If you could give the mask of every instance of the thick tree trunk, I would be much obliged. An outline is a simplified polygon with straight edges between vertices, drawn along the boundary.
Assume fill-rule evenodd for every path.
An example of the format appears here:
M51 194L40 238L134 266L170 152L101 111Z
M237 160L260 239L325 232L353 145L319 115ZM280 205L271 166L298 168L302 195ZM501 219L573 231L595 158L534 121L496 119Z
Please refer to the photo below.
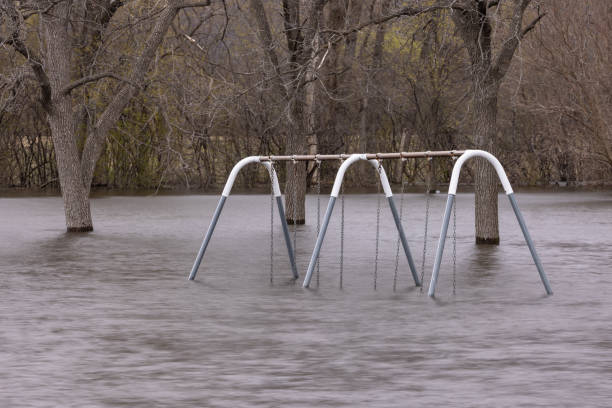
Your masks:
M286 147L286 154L306 154L308 150L308 140L310 136L314 136L316 120L315 116L314 101L316 96L314 78L316 66L315 52L320 23L322 19L322 11L325 4L325 0L318 0L311 3L305 28L300 26L300 4L297 0L286 1L285 13L285 23L289 48L292 52L291 61L306 71L304 75L293 78L295 85L293 89L294 95L291 101L291 115L292 127L287 138ZM286 217L289 224L305 224L305 200L307 180L306 162L287 162L288 179L286 190L287 212ZM294 31L294 27L300 27L298 31Z
M477 244L493 244L498 245L500 241L499 236L498 213L498 179L492 166L485 159L476 159L475 170L476 175L475 180L475 239Z
M67 232L85 232L93 230L88 193L83 184L80 169L80 164L71 115L70 105L64 102L54 104L53 111L49 113L48 118L53 140L60 184L64 206Z
M64 204L67 232L85 232L93 230L88 193L83 184L80 169L80 164L73 126L71 104L62 101L54 103L53 109L48 115L48 121L50 126L54 147L62 196Z
M305 218L306 173L306 162L300 161L298 162L287 162L286 170L287 172L287 182L285 191L286 197L286 219L289 224L305 224ZM287 137L286 150L286 154L291 155L305 154L307 150L307 139L304 130L306 121L303 102L305 98L305 90L303 87L297 90L297 94L292 106L292 113L293 119L296 125L291 131Z
M498 189L499 181L494 169L489 162L483 159L475 159L475 239L477 244L499 244L498 201ZM498 84L481 84L482 89L476 89L475 96L474 111L476 120L475 133L476 138L475 143L478 148L495 154L497 104Z
M318 50L319 44L319 36L317 32L313 40L313 51L307 68L305 88L305 114L308 154L317 154L319 151L319 143L317 131L318 115L316 108L317 90L315 78L317 66L319 62L319 58L315 55ZM308 172L308 164L314 165L313 171L316 173L316 166L314 162L306 162L305 171ZM305 182L306 186L309 183ZM312 174L316 177L318 175Z
M286 219L288 224L305 224L305 206L306 184L303 180L306 180L306 162L302 161L294 163L288 161L287 166L288 181L285 190L286 200Z
M45 17L44 25L47 46L46 53L45 68L48 73L49 82L52 90L50 103L46 105L47 114L55 150L59 178L65 211L67 232L84 232L93 230L88 191L83 184L75 132L71 97L62 91L71 80L71 41L68 35L67 9L65 4L61 4L56 7L57 17Z

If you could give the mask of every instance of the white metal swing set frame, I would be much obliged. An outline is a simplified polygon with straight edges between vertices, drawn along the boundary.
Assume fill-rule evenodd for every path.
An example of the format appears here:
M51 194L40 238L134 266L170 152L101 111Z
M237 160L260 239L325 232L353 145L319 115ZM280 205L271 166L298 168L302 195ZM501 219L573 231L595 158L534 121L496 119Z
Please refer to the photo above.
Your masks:
M382 188L388 202L415 285L422 287L407 240L386 173L380 161L384 159L397 159L447 157L458 158L453 166L444 215L428 292L429 296L434 297L451 214L455 200L460 173L464 163L471 158L478 157L486 159L494 168L510 202L536 267L545 290L550 296L553 292L515 198L514 193L503 167L497 158L483 150L469 150L461 151L446 151L410 152L364 154L267 156L250 156L239 161L233 168L229 175L205 236L189 275L189 280L194 280L225 203L230 194L234 183L241 169L252 163L259 163L265 166L270 175L273 195L276 201L283 231L291 268L292 276L295 280L299 277L295 260L295 249L291 242L288 226L286 222L281 190L273 163L283 161L315 161L319 163L324 160L343 160L336 174L326 211L322 222L302 287L309 288L336 200L339 196L344 176L349 167L359 161L367 161L377 170Z

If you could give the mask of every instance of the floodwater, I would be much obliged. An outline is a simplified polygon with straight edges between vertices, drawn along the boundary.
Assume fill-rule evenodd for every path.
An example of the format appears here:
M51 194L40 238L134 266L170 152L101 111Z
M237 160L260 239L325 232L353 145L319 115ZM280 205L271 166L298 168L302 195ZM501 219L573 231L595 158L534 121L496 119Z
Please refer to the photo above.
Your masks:
M453 296L452 240L448 240L435 301L413 287L405 259L399 258L398 291L392 291L397 237L387 204L383 201L377 290L373 291L377 200L375 195L347 195L343 289L339 289L340 201L336 208L322 252L319 289L303 290L300 286L315 239L316 223L298 227L297 254L301 276L297 284L291 281L281 229L275 218L274 275L270 285L270 198L264 195L236 195L229 198L195 282L186 279L217 201L216 196L107 197L92 200L96 231L85 235L65 235L62 202L56 197L0 199L0 407L387 407L430 406L491 407L610 407L612 399L612 193L521 193L516 196L556 294L547 298L507 199L500 195L501 244L498 248L473 246L473 194L458 195L456 292ZM404 224L417 265L422 261L425 196L407 193L404 204ZM427 287L446 196L432 196L425 278ZM316 220L316 196L309 196L307 204L310 221Z

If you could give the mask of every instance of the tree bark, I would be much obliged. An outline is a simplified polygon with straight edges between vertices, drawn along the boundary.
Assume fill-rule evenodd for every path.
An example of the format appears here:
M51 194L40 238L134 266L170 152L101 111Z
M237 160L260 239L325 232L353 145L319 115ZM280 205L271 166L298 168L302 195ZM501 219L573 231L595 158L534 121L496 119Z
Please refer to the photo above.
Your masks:
M66 219L67 232L85 232L93 230L93 226L88 195L88 191L83 184L81 174L80 163L73 118L73 104L70 96L61 92L70 81L71 67L71 41L68 34L69 24L67 17L68 10L65 2L56 6L56 17L44 15L43 19L46 41L46 52L45 67L51 88L51 101L46 106L47 116L51 131L56 156L58 172Z
M315 86L314 79L317 59L316 46L319 33L319 26L322 19L322 11L326 0L317 0L310 3L306 24L302 26L300 20L300 0L283 0L287 5L285 19L288 43L291 53L290 62L302 71L292 81L295 85L293 89L293 97L291 101L291 107L293 126L288 135L286 146L286 154L304 154L308 152L308 139L314 135L316 122L314 106L315 98ZM287 172L292 175L288 178L287 189L287 221L291 224L305 224L305 200L307 180L307 173L306 162L287 162Z
M488 244L499 245L498 203L498 187L499 183L496 171L486 159L476 158L475 163L475 238L476 244ZM498 85L490 84L491 89L487 95L479 95L480 92L476 91L477 96L474 102L474 113L476 117L475 133L476 137L475 143L478 147L495 155L495 145L497 122L497 103Z
M495 154L497 123L497 107L500 85L511 63L515 51L524 35L540 20L541 14L523 29L522 22L524 12L531 0L512 0L512 16L507 34L496 56L493 56L493 31L489 8L492 4L483 0L465 0L456 4L460 8L453 13L452 18L462 38L469 55L474 96L474 143L476 148L486 150ZM485 160L477 160L475 167L475 239L477 244L499 244L498 201L497 192L498 180L493 168Z
M305 27L300 20L301 4L299 0L282 0L285 36L289 53L289 65L290 73L286 79L289 87L282 86L282 74L279 59L273 49L273 41L269 23L261 0L250 0L250 4L258 29L258 36L267 58L272 64L277 79L276 88L280 90L284 88L288 104L288 121L289 129L285 145L285 154L292 155L306 154L308 150L308 139L314 131L315 118L314 104L315 94L313 79L315 66L313 48L318 31L324 5L327 0L317 0L311 3ZM286 162L287 180L285 191L286 201L286 219L289 224L305 224L305 199L307 174L305 162Z
M108 76L104 74L94 75L90 78L85 77L78 81L72 81L72 64L75 56L74 41L73 37L77 26L72 15L74 4L66 1L52 5L53 12L40 12L41 30L44 40L44 59L37 58L34 54L20 38L20 25L21 19L14 2L6 3L4 10L11 18L13 32L8 43L27 59L41 87L41 102L45 110L50 128L55 151L60 185L64 202L67 232L84 232L93 230L89 199L90 188L95 168L104 146L109 131L114 127L122 112L133 97L144 83L145 76L159 46L178 11L187 5L178 0L168 0L166 8L162 10L140 54L137 58L130 74L96 122L94 128L88 133L82 154L79 155L72 97L71 92L79 86ZM114 13L123 3L117 2L113 4L108 4L100 21L100 27L105 27ZM81 35L85 36L89 35L86 29L81 29ZM208 5L205 3L193 3L188 6ZM101 44L92 44L95 48Z

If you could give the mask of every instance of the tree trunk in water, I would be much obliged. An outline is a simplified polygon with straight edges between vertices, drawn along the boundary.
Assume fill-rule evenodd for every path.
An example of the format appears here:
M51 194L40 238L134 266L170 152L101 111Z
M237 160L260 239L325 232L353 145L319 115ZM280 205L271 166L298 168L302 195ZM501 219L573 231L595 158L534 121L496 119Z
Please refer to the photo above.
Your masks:
M287 176L287 183L285 191L286 199L286 219L289 224L305 224L305 218L306 171L306 161L300 161L293 162L289 161L286 166ZM287 136L286 151L287 155L296 155L305 154L307 147L305 131L305 115L303 102L305 99L305 88L297 89L297 94L292 107L292 114L295 126Z
M426 178L427 189L427 193L434 194L437 192L436 160L429 158L427 163Z
M44 23L47 45L45 62L52 91L51 96L51 103L46 106L47 114L55 150L59 178L65 212L67 232L85 232L93 230L93 226L88 195L88 191L83 184L73 118L73 105L70 95L63 93L63 88L70 82L71 40L68 35L67 10L65 4L56 6L57 17L46 17Z
M313 77L316 66L316 60L315 55L320 24L325 0L318 0L311 3L305 28L300 26L300 2L295 0L285 2L285 23L287 30L288 45L292 53L290 60L299 66L306 68L306 75L292 78L295 84L294 95L291 101L291 111L290 130L286 143L286 155L297 155L306 154L308 150L308 138L314 135L316 121L314 105L316 94L315 83L307 80ZM307 180L306 162L287 162L288 182L286 188L286 196L287 208L286 219L289 224L305 224L305 200ZM300 27L298 31L294 31L296 27Z
M319 152L319 142L317 132L317 113L315 105L316 99L317 98L316 91L315 71L319 60L315 54L319 46L319 34L316 33L313 40L313 44L314 48L309 61L306 73L305 94L305 113L308 154L314 155ZM310 164L315 167L311 168L315 174L317 170L315 162L306 162L305 166L306 178L309 170L308 165ZM317 173L312 176L318 177ZM308 184L305 178L305 184Z
M498 179L494 169L488 161L478 158L475 165L476 174L475 181L475 237L477 244L491 244L498 245L500 241L499 236L498 213Z
M305 219L306 171L306 161L293 162L287 162L287 185L285 190L286 198L286 219L288 224L305 224Z
M85 232L93 230L93 226L90 208L88 193L83 184L80 169L80 161L78 155L71 114L70 103L62 102L56 102L52 112L49 113L48 118L53 140L60 184L64 206L67 232Z
M498 177L492 165L484 159L475 158L475 239L477 244L499 244L498 203ZM498 84L488 84L476 91L475 109L476 123L475 135L477 148L487 151L495 155L495 143Z
M512 10L506 35L494 41L494 34L497 30L499 22L498 17L492 20L489 14L492 2L477 0L467 0L461 3L461 12L452 13L452 18L463 40L470 58L471 71L474 88L474 117L476 122L474 131L476 148L485 150L495 154L496 136L496 121L499 87L510 66L514 54L523 36L533 28L544 15L539 14L525 29L522 23L524 12L532 0L517 0L505 2ZM498 208L497 193L497 177L491 165L484 160L478 159L475 165L475 232L477 244L499 244ZM496 43L500 44L496 56L493 48ZM492 24L497 21L495 29ZM495 12L500 12L498 7Z

